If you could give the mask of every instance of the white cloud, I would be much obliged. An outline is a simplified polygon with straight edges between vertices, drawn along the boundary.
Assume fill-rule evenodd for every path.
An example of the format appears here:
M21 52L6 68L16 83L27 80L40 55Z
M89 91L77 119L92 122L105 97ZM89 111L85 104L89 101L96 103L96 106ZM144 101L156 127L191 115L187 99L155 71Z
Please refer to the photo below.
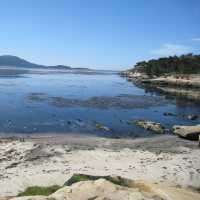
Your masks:
M161 48L157 49L151 51L152 54L159 56L168 56L179 55L186 54L190 52L190 48L186 46L177 44L165 43L167 44L164 44Z
M192 41L199 42L200 42L200 38L193 38Z

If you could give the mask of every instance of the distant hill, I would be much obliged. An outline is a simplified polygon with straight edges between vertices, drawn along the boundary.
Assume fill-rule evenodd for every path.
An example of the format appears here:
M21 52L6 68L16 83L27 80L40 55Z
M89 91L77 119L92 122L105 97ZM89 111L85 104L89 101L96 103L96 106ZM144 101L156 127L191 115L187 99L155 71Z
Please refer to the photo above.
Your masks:
M30 62L16 56L8 55L3 55L1 56L0 57L0 67L4 66L15 67L32 68L44 68L61 69L71 69L71 67L63 65L49 66L41 65L33 63Z

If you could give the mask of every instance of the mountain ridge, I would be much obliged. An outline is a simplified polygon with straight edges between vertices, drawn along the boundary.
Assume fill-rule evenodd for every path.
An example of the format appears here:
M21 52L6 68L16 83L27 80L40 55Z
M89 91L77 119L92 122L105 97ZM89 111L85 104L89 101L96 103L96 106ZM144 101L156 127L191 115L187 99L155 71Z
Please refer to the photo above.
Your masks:
M7 67L16 67L33 68L50 68L55 69L53 68L60 69L71 69L71 67L70 66L60 65L56 65L52 66L36 64L28 61L22 58L16 56L10 55L1 55L0 58L0 67L4 66Z

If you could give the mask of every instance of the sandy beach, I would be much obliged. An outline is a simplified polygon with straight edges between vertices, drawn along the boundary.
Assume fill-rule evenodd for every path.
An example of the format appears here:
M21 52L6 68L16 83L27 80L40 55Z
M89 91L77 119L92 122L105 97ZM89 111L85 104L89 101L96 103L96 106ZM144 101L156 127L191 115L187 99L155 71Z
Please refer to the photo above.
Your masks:
M50 134L48 135L21 135L16 138L8 139L1 137L0 142L0 197L13 196L22 191L29 186L37 185L46 186L56 184L61 185L75 173L81 173L95 175L118 175L126 178L130 178L136 180L146 180L156 182L164 182L185 187L200 188L200 153L198 143L182 139L176 136L168 135L148 138L128 139L113 139L75 135L60 135Z

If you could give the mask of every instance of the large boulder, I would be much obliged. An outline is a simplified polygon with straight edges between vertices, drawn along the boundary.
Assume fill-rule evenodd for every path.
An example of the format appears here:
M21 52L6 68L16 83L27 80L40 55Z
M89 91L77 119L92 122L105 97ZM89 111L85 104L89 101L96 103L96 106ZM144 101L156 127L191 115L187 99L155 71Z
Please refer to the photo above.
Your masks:
M184 126L177 125L173 126L173 133L174 133L183 138L191 140L197 140L199 139L200 131L200 125L192 126Z
M144 181L123 181L130 184L127 186L122 186L114 183L105 179L99 179L97 180L81 181L73 184L70 186L66 186L60 189L51 195L47 197L48 196L42 196L16 197L11 200L129 200L186 200L200 200L200 193L191 190L163 184L157 184L151 183Z
M147 130L149 130L159 134L163 134L165 131L165 130L164 126L159 123L154 122L146 120L137 120L134 122L135 124L136 125Z

